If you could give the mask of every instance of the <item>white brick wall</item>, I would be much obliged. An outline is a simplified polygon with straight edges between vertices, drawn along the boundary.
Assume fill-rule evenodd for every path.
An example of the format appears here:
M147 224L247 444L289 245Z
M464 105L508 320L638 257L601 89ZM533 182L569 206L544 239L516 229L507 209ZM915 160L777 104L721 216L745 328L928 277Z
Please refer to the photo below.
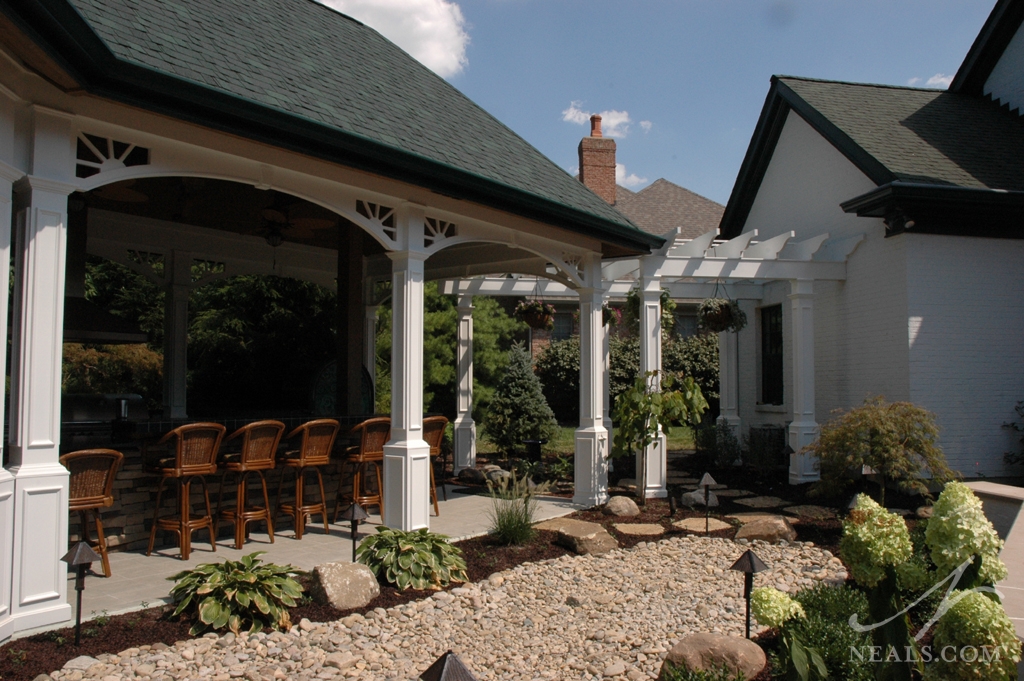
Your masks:
M1002 424L1015 419L1014 404L1024 398L1024 241L929 235L907 235L908 291L908 339L911 401L934 411L941 429L940 442L951 465L968 476L1009 474L1001 459L1004 452L1019 446Z

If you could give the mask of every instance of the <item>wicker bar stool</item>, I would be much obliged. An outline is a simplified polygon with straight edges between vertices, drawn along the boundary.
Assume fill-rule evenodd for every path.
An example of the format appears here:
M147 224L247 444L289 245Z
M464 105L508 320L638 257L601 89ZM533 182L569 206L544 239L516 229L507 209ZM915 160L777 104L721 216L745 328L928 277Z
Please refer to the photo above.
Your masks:
M277 511L293 516L296 539L302 539L307 516L322 515L326 535L329 534L329 525L322 474L319 468L330 464L330 456L340 425L338 421L331 419L318 419L304 424L293 430L285 439L289 440L301 435L301 442L298 450L286 452L280 460L283 469L277 492ZM296 470L295 483L295 500L291 503L281 503L281 491L284 483L285 473L290 468ZM320 499L319 503L305 503L305 476L310 471L315 473L319 489Z
M110 577L111 573L104 531L99 509L113 505L112 486L124 458L122 452L106 449L92 449L72 452L61 456L59 461L70 472L69 489L69 511L79 511L81 522L83 539L95 548L101 556L104 576ZM94 546L89 536L88 511L93 512L98 540Z
M182 560L187 560L191 552L191 535L195 530L206 528L209 532L212 549L216 552L216 537L215 526L211 510L208 487L204 476L215 474L217 470L216 458L226 429L223 425L214 423L195 423L178 427L164 435L156 446L164 445L173 442L174 456L161 459L158 464L158 471L161 476L147 554L152 555L157 529L175 532L178 536ZM159 513L164 487L168 480L175 480L178 497L178 511L174 514L160 517ZM195 518L191 514L191 483L197 479L203 486L206 514Z
M241 438L241 451L223 456L222 466L225 472L220 485L215 525L222 520L234 523L235 549L241 549L248 534L248 523L265 520L270 543L274 543L273 525L266 481L263 471L273 469L276 464L276 453L286 425L276 420L264 420L248 424L237 430L224 440L225 443ZM264 505L252 507L247 505L248 478L251 473L259 477L262 489ZM224 491L232 474L237 477L235 507L221 510Z
M435 516L439 516L439 510L435 477L435 467L440 454L445 431L449 420L443 416L424 417L423 424L423 438L430 447L430 498L434 508ZM447 501L446 491L442 485L445 500Z
M382 479L383 449L390 436L391 422L390 417L375 417L364 421L352 428L350 435L360 434L360 444L348 448L343 466L350 465L354 466L352 488L352 492L345 500L365 507L377 505L383 515L383 492ZM367 469L371 464L375 469L377 488L377 493L368 493L365 488ZM335 523L344 497L339 489L335 510Z

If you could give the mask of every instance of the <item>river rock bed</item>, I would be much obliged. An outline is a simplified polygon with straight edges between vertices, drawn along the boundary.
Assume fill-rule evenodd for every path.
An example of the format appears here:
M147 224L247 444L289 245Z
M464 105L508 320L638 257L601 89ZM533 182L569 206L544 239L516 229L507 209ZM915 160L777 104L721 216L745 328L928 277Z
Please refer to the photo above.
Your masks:
M160 643L93 658L78 658L50 676L57 681L113 681L143 679L273 681L279 679L414 679L449 648L481 679L655 679L666 653L682 636L702 631L743 635L742 574L727 569L749 547L771 568L755 577L755 586L771 585L791 592L823 582L843 582L847 575L840 561L827 551L802 543L770 545L759 542L745 545L724 539L687 536L640 544L598 556L567 556L494 574L487 580L436 593L429 598L328 623L300 622L289 631L237 636L212 634L166 646Z

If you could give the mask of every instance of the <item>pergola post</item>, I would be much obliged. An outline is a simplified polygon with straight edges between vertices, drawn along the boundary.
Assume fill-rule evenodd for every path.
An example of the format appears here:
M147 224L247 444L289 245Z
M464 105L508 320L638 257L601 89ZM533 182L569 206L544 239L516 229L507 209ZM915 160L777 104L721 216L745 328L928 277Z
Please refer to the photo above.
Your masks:
M423 251L424 219L422 206L405 206L399 212L397 223L399 240L406 248L388 253L392 261L392 305L393 309L391 431L391 438L384 447L384 496L383 523L390 527L403 530L413 530L429 526L429 445L423 440L423 384L424 264L427 256Z
M740 421L738 399L739 392L738 369L738 333L728 332L718 333L719 359L719 374L720 414L716 423L730 427L734 435L739 436Z
M476 427L472 416L473 398L473 314L472 296L463 295L458 297L457 314L457 370L458 374L457 415L454 425L454 473L466 468L473 468L476 464Z
M611 407L610 386L610 343L611 335L609 326L604 325L602 335L602 345L603 381L602 398L603 424L608 434L609 443L611 443L613 438L613 423L610 414Z
M652 390L660 390L662 365L661 292L661 281L659 277L650 275L649 270L658 264L655 260L640 258L641 270L640 287L641 291L640 312L640 368L642 375L653 371L658 373L648 382ZM667 440L659 425L659 432L654 442L647 449L646 489L641 492L645 498L658 498L667 496ZM642 457L636 463L636 477L638 487L643 478Z
M799 453L801 449L812 442L817 437L818 425L815 420L815 377L813 307L813 280L792 280L790 294L793 349L793 420L789 426L789 446L795 451L790 456L789 484L799 484L818 480L820 476L814 456Z
M575 488L573 503L589 506L603 504L608 500L607 479L609 446L608 433L604 425L603 395L605 382L604 341L605 329L602 316L603 290L601 286L600 255L590 254L584 259L584 279L587 286L579 289L580 309L580 423L575 435L574 480Z
M187 419L187 395L186 391L187 373L188 302L192 283L192 253L173 250L165 255L164 364L164 417L170 419Z
M73 116L40 107L32 107L31 173L16 183L16 241L12 351L9 468L14 478L14 518L11 614L15 631L66 621L72 613L67 601L66 567L59 559L67 550L68 524L68 471L58 462L61 420L61 388L63 321L68 196L74 191L69 174L73 166Z
M15 477L5 468L0 468L0 640L6 640L15 632L11 605L12 587L13 551L15 488ZM0 160L0 281L8 281L10 276L11 223L13 183L23 176L22 172ZM8 295L0 295L0 337L7 338ZM5 374L6 352L0 355L0 375ZM5 392L0 392L0 414L4 413ZM5 444L0 437L0 449Z

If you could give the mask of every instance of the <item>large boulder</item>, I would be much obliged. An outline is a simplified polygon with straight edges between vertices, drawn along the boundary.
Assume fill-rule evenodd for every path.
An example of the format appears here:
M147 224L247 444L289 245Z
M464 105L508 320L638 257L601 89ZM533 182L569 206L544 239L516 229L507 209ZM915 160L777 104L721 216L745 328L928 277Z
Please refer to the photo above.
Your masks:
M683 493L680 498L680 503L690 508L705 505L705 493L703 489L699 489L689 492ZM707 494L707 506L710 508L719 507L719 500L714 492L709 491Z
M571 519L563 519L558 528L558 543L580 555L591 554L600 555L618 547L618 541L599 524Z
M743 525L737 532L735 536L735 540L746 539L750 541L761 540L770 543L776 543L782 540L789 542L794 541L797 536L796 531L786 518L779 516L770 516Z
M661 669L659 679L667 678L666 665L682 666L692 671L712 671L724 667L734 674L738 673L747 681L751 680L763 670L767 663L765 654L759 645L745 638L708 633L699 633L681 639L668 653Z
M619 517L632 517L640 515L640 511L637 505L631 498L623 496L613 496L603 508L603 512L607 515L611 515Z
M347 610L364 607L380 594L380 587L374 574L367 566L360 563L334 562L316 566L313 571L314 582L313 595L340 610Z
M458 478L461 482L471 484L483 484L487 481L486 474L482 471L475 468L465 468L459 471Z

